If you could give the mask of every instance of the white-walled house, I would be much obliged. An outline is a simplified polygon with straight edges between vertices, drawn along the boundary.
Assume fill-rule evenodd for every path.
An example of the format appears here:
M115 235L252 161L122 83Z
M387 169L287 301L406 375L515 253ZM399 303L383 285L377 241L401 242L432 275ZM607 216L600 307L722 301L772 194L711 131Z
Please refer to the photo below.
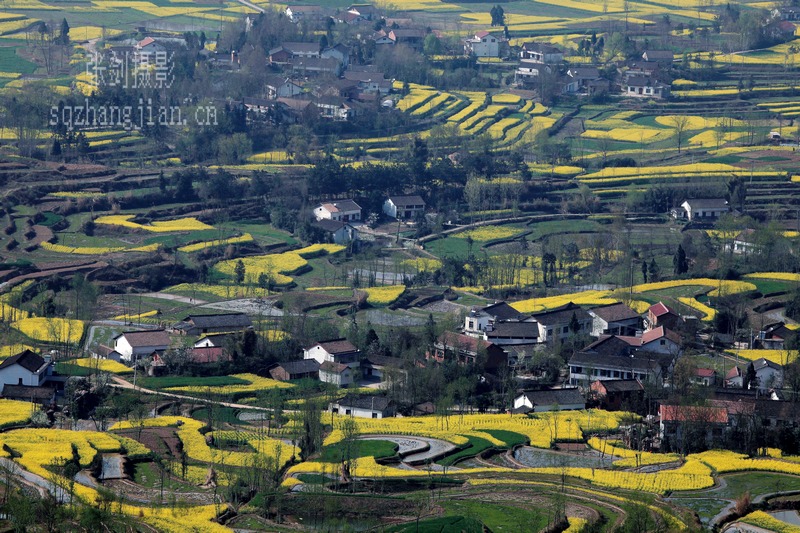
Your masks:
M360 356L361 352L351 343L345 339L334 339L317 343L305 349L304 350L304 359L314 359L321 365L326 362L331 362L345 364L352 368L358 368L360 363Z
M527 390L523 391L514 398L513 409L513 413L544 412L558 410L580 410L585 409L586 405L585 400L577 388L567 388L563 389L539 390Z
M32 387L37 387L42 385L52 373L52 363L44 359L40 356L30 350L26 350L7 359L0 365L0 388L6 385L20 385Z
M330 383L342 387L348 387L354 383L353 374L353 369L345 364L326 361L319 366L319 380L323 382Z
M338 401L331 402L328 407L329 412L350 416L377 419L395 416L395 406L393 401L383 396L370 395L368 396L348 396Z
M391 196L383 203L383 210L386 215L393 218L406 220L413 219L419 214L424 214L425 208L425 201L418 195L408 195L406 196Z
M114 350L120 354L120 359L125 362L135 362L138 358L148 356L157 351L164 351L168 349L170 345L170 339L165 330L148 330L146 331L131 331L122 333L114 337Z
M465 55L471 55L477 57L499 57L500 53L500 46L501 40L498 36L487 31L479 31L473 36L465 40L464 51Z
M322 202L314 208L313 213L316 220L321 220L325 219L343 222L361 221L362 209L356 202L351 199L342 199L340 200L333 200Z
M680 204L685 213L684 217L691 221L716 221L722 215L730 211L730 207L725 199L689 199Z

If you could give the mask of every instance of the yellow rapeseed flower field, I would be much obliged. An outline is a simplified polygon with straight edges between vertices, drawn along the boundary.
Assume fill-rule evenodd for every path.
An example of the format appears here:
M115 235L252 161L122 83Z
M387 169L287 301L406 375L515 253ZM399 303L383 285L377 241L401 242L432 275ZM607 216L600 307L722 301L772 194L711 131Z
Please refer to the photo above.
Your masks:
M704 314L702 321L713 321L716 315L716 310L698 301L694 298L684 297L678 297L678 299L681 303L699 311Z
M83 321L72 319L67 319L55 317L51 318L26 318L11 323L11 326L32 339L45 342L66 343L75 344L82 338L84 331L84 325Z
M214 227L206 224L192 217L165 221L155 221L148 225L139 224L131 221L136 215L107 215L99 217L95 220L95 224L113 225L155 232L179 232L194 231L214 229Z
M117 374L133 373L133 369L113 360L106 359L86 358L78 358L67 362L81 367Z
M753 361L763 357L763 358L780 365L785 365L793 361L797 358L797 352L787 350L765 349L734 349L725 351L728 353L749 361Z
M388 305L397 300L406 288L404 285L398 285L396 286L387 286L371 287L363 289L360 289L367 293L367 302L372 305Z
M213 394L224 395L243 393L251 393L272 389L283 389L295 387L293 384L262 377L248 373L244 373L231 376L249 382L248 384L243 384L219 386L191 386L171 387L165 390L176 392L189 392L197 394L201 394L209 392Z
M523 229L506 226L499 226L493 225L491 226L483 226L473 229L461 232L455 233L451 236L458 238L465 239L469 237L476 241L484 242L492 240L508 238L523 232Z
M246 233L245 234L237 237L233 237L225 239L220 239L196 243L179 247L177 250L182 252L189 253L212 247L247 242L253 242L252 234Z
M285 285L292 282L292 278L286 275L294 272L307 265L307 261L296 252L286 252L279 254L261 255L221 261L215 265L214 269L229 276L234 276L237 263L241 260L244 265L246 280L254 282L262 273L273 278L274 282L280 285Z

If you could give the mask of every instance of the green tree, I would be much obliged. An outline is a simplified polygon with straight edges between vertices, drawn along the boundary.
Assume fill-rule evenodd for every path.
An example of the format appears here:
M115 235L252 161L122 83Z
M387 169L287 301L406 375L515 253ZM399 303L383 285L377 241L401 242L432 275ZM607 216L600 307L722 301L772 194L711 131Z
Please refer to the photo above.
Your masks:
M679 244L676 252L673 258L673 270L675 275L682 275L688 271L688 262L686 254L681 244Z
M650 263L648 267L649 278L651 283L658 282L660 279L660 271L659 267L654 258L652 258Z
M235 281L238 284L242 284L245 278L246 268L242 260L240 258L236 263L234 271Z

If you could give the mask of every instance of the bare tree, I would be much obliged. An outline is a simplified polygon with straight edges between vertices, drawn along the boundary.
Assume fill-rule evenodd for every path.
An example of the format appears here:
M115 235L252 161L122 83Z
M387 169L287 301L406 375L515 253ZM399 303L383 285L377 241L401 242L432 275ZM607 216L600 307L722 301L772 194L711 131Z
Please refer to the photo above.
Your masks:
M675 138L679 154L680 153L687 133L690 125L691 119L685 115L675 115L670 118L669 123L675 128Z

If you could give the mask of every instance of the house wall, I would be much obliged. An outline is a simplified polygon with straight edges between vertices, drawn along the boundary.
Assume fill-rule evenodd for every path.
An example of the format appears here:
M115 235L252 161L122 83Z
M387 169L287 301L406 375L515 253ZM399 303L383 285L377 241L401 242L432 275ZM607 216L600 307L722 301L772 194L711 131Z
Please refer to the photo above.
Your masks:
M533 412L547 412L556 411L577 410L581 410L585 409L585 403L581 403L577 404L568 404L540 405L536 405Z
M680 351L680 347L669 339L663 338L659 339L656 339L648 343L641 346L641 350L666 355L675 355Z
M318 345L304 351L304 359L314 359L321 364L326 361L333 361L333 357L325 350L320 346Z
M46 371L41 374L37 374L30 372L18 364L16 364L4 369L0 370L0 384L36 386L41 385L44 381Z
M120 354L121 358L125 360L130 361L133 353L133 348L124 336L118 338L115 340L114 349Z
M523 394L519 396L514 399L514 403L513 405L514 409L518 409L524 406L532 409L534 407L530 401L527 396Z
M391 416L391 414L387 412L387 413L377 410L343 407L337 404L333 404L331 410L340 414L350 416L365 418L375 418L379 419Z
M352 369L349 368L341 373L335 372L329 372L321 370L319 372L319 379L323 382L334 384L340 387L346 387L353 384L353 378Z

